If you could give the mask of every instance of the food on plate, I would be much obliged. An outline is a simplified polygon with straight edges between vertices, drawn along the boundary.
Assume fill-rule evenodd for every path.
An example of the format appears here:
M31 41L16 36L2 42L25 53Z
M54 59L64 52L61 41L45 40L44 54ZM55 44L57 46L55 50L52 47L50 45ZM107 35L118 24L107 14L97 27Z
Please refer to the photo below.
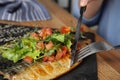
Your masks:
M40 30L36 32L32 32L28 34L28 35L17 40L11 41L13 42L8 43L3 46L1 46L1 52L3 57L9 59L7 60L11 60L15 63L19 61L20 60L24 60L26 62L31 63L35 61L41 59L39 60L46 61L51 61L58 60L66 56L67 53L70 53L70 48L72 44L72 37L70 31L70 27L64 27L64 30L62 27L61 31L55 30L50 29L52 28L47 28L45 27Z
M0 47L0 60L5 62L0 62L0 64L5 63L6 64L9 66L2 66L0 65L0 74L2 74L7 78L10 80L49 80L57 77L63 74L72 69L70 66L70 60L71 48L72 44L74 41L74 33L71 29L71 27L63 26L60 30L49 28L43 27L42 29L32 32L29 33L23 37L20 38L9 42L1 46ZM84 36L84 33L80 33L81 38L87 40L84 40L78 44L78 49L80 49L84 43L84 45L91 43L91 40Z

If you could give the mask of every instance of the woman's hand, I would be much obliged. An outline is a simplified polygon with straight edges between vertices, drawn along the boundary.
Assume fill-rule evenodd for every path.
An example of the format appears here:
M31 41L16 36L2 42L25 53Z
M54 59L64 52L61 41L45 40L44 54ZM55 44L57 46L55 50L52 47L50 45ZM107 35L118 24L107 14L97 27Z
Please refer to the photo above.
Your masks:
M89 0L80 0L80 7L83 7L87 5Z
M79 3L80 7L82 7L87 6L86 10L84 14L84 16L86 19L90 19L94 17L99 11L101 7L104 0L79 0L80 2Z
M80 7L82 7L87 6L87 4L91 1L95 1L93 0L80 0Z

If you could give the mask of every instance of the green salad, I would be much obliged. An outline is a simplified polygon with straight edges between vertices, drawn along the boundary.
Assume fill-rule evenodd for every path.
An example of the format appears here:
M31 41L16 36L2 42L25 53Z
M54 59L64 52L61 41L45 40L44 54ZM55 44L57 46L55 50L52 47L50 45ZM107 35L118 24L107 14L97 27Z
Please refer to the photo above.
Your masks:
M40 32L35 32L27 33L30 35L26 36L22 37L23 38L17 39L15 40L5 44L5 45L0 46L0 50L1 54L3 57L9 59L7 60L11 60L15 63L19 61L19 60L23 60L27 62L31 62L30 63L39 59L43 60L44 61L57 60L65 56L70 49L70 48L72 44L72 39L73 41L72 35L70 31L70 28L68 27L63 27L61 31L53 30L50 28L44 28L39 31Z

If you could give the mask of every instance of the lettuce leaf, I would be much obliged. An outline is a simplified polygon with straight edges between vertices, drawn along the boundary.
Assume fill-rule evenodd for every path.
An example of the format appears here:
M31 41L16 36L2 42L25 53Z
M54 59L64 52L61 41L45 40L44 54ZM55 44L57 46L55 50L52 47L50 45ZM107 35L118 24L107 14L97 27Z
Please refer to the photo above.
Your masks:
M62 46L67 46L70 50L70 48L72 44L71 40L72 38L70 37L72 37L70 33L66 34L62 34L58 32L54 33L52 35L48 36L43 40L41 41L46 42L52 41L54 43L54 47L48 51L44 48L45 49L37 50L36 48L37 40L34 40L36 39L29 37L31 36L24 37L20 39L10 43L10 44L7 45L9 46L1 47L0 48L1 52L2 50L2 55L3 57L13 61L15 63L24 58L27 56L29 56L33 58L35 60L37 60L44 57L44 56L48 55L48 56L52 54L53 53Z
M9 48L2 51L3 52L2 55L3 57L13 61L14 62L16 62L22 59L26 56L29 56L33 58L34 59L38 58L36 57L39 56L40 52L39 50L36 50L36 40L32 38L28 37L29 38L22 38L19 42L15 42L15 43L12 48Z
M47 37L46 37L45 41L47 41L58 42L62 42L63 43L65 39L65 34L55 33L51 35Z
M56 45L61 43L69 48L70 48L72 44L71 40L72 38L70 37L72 37L69 33L67 34L54 33L53 35L49 36L44 40L47 41L52 41L55 45L56 43Z

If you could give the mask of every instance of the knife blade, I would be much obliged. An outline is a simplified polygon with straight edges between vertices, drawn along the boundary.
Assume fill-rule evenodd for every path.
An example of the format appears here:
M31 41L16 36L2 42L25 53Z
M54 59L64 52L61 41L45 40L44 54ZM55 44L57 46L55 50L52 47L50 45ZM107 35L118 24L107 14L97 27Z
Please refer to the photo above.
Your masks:
M71 61L70 66L72 66L75 62L74 63L75 59L75 55L77 47L77 44L79 40L80 36L79 37L80 32L80 28L82 23L83 14L86 9L86 6L82 7L81 6L80 12L80 16L78 20L78 22L76 28L75 38L74 42L72 46L71 55Z

